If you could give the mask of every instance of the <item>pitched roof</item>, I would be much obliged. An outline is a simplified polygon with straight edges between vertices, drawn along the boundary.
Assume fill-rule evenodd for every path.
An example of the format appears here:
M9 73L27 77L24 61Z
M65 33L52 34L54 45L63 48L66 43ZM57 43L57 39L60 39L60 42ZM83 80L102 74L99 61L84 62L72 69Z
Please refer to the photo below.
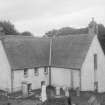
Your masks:
M52 52L52 58L51 65L57 67L72 68L76 69L80 69L82 65L86 55L88 51L90 45L93 39L94 35L83 34L81 35L70 35L66 37L62 37L56 38L53 40L53 44L52 47L53 45Z
M50 41L48 38L43 38L24 36L9 36L3 38L3 43L5 50L6 53L10 64L12 69L17 69L30 68L44 66L49 66ZM55 67L72 68L76 69L80 69L82 65L89 48L90 45L92 41L93 37L92 35L85 34L83 35L70 35L63 37L58 37L53 39L52 46L51 66Z
M6 37L3 39L3 43L7 56L9 61L12 68L13 69L17 69L30 68L42 66L48 66L49 62L48 64L49 60L49 49L48 51L50 43L48 39L47 38L29 37L25 37L21 36L23 37L17 36L18 37L14 36L8 36L10 37Z

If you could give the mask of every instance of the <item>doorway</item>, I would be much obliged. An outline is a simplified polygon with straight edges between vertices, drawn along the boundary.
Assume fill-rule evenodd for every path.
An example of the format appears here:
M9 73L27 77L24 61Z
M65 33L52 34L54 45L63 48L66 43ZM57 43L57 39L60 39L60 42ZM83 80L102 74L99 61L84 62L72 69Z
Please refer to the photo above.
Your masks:
M32 84L31 83L27 84L28 93L29 92L32 90Z

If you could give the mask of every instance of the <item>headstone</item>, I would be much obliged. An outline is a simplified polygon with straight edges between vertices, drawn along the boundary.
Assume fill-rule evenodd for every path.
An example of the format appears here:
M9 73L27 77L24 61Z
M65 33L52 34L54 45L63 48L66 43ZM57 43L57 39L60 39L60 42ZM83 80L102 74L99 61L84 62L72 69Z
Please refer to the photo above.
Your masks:
M41 101L43 102L47 100L46 90L46 86L45 81L42 82L41 91Z
M91 96L88 101L88 104L91 105L100 105L100 104L95 96Z
M80 96L80 88L78 86L76 89L76 96Z
M27 97L28 96L28 92L27 83L26 82L22 82L22 93L23 97Z
M63 91L63 95L65 96L66 88L65 86L62 87Z
M56 95L60 95L60 87L58 85L56 88Z
M68 97L69 97L69 89L67 87L65 91L65 96Z

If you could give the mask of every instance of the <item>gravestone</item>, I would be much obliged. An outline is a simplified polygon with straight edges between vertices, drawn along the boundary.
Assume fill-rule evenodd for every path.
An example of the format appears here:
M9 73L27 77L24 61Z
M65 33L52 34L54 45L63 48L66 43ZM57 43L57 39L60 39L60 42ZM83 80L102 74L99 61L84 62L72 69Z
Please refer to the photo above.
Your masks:
M60 87L58 85L56 88L56 95L60 95Z
M23 97L27 97L28 96L28 92L27 83L26 82L22 82L22 93Z
M65 96L66 88L64 85L62 88L63 92L64 97Z
M65 96L68 97L69 97L69 89L67 87L65 91Z
M42 81L41 86L41 101L43 102L47 100L46 90L46 86L45 81Z
M88 105L100 105L100 101L99 103L97 99L95 96L91 96L88 101Z
M80 88L78 86L76 89L76 96L80 96Z

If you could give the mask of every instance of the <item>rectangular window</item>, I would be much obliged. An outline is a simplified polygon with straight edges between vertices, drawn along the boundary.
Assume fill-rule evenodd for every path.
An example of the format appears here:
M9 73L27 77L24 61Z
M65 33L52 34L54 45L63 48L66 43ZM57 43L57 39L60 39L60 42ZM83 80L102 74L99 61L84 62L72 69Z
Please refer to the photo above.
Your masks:
M24 70L24 77L28 77L28 69L26 67Z
M47 75L48 73L48 67L44 67L44 74Z
M37 76L39 75L38 68L34 68L34 75Z
M97 70L97 54L94 54L94 70Z

